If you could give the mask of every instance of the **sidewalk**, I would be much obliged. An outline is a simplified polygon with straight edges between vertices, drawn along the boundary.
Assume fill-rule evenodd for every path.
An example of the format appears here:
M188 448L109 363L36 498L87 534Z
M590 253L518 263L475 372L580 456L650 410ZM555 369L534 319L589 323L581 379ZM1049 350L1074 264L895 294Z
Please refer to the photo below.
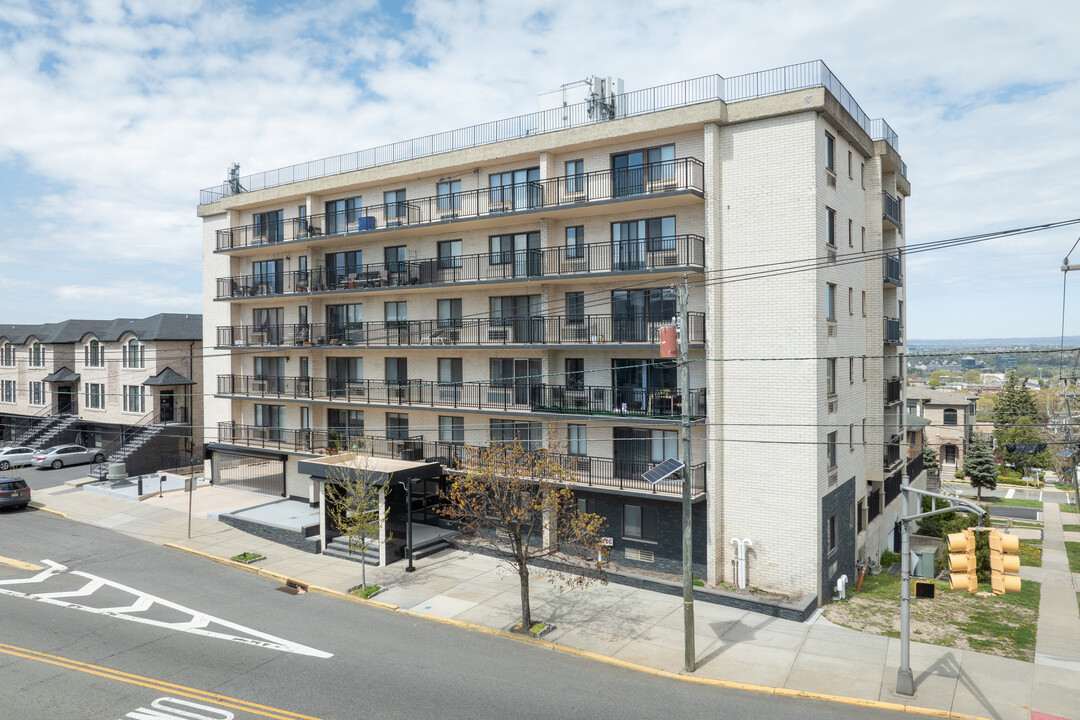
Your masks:
M697 678L780 688L785 695L803 691L857 700L860 704L886 703L926 714L1031 720L1033 711L1080 720L1080 645L1069 632L1080 632L1075 592L1070 589L1071 617L1063 599L1074 577L1057 567L1056 546L1049 532L1044 547L1044 565L1040 579L1044 582L1035 664L919 643L911 643L911 662L917 690L915 699L894 695L899 653L899 640L852 631L821 620L799 623L703 602L695 602ZM258 563L259 570L343 593L359 584L360 564L305 552L266 541L213 520L194 517L189 541L186 496L180 494L138 503L64 487L34 492L35 505L66 514L69 518L154 542L226 558L245 551L263 553L267 559ZM531 588L533 616L556 627L543 639L566 651L597 655L677 675L682 673L683 653L682 603L679 597L613 584L559 593L538 570ZM367 570L368 582L387 587L376 599L418 616L504 629L521 617L517 578L488 557L456 551L446 551L417 562L417 573L405 574L404 563ZM1059 516L1057 542L1065 556Z

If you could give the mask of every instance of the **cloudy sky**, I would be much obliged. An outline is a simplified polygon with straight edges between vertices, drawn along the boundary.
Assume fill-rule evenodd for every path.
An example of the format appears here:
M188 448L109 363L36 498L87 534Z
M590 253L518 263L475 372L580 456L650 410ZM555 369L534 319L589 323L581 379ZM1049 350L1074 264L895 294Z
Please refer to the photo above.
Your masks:
M908 244L1080 218L1080 53L1075 52L1080 3L1061 1L852 2L691 0L487 1L476 0L241 2L226 0L0 0L0 322L25 323L201 311L200 230L195 214L199 189L222 182L230 162L239 162L245 174L536 110L536 94L591 74L622 76L628 91L712 73L729 76L822 58L872 117L884 117L897 132L914 190L906 208ZM909 257L907 335L911 338L1054 336L1061 331L1062 259L1080 235L1080 225ZM1080 280L1070 280L1068 334L1080 334Z

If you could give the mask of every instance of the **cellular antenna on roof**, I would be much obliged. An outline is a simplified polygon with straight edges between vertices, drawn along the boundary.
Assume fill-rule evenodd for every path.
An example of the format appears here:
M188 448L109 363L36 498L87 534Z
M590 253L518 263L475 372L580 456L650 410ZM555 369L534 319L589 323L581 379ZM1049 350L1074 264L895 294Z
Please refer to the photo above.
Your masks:
M245 190L240 183L240 167L239 163L233 163L228 170L228 183L230 194L239 194L245 192Z

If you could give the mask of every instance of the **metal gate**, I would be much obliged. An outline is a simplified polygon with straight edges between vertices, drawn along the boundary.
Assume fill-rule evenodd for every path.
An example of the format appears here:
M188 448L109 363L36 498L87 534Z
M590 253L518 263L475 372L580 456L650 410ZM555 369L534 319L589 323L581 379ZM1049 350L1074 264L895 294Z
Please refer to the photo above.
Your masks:
M212 481L215 486L284 497L286 496L285 464L283 460L215 451L212 457Z

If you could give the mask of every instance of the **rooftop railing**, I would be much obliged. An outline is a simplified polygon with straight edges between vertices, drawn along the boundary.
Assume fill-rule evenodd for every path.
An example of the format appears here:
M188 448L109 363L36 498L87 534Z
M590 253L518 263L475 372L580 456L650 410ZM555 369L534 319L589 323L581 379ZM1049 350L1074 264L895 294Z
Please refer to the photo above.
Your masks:
M704 164L695 158L681 158L673 160L646 164L638 168L608 170L577 174L537 181L474 190L365 207L352 211L331 213L234 227L217 231L216 249L225 250L268 245L291 241L343 236L374 230L381 230L474 218L496 217L554 207L576 206L584 203L625 199L668 192L687 191L704 192Z
M728 78L716 74L616 95L610 108L593 101L518 116L439 133L245 176L200 191L200 204L213 203L231 195L375 167L550 132L706 102L721 100L729 103L815 87L825 87L874 140L883 139L898 151L898 137L884 120L871 120L823 61L816 60Z
M594 274L646 272L704 267L704 238L696 235L677 235L623 241L549 247L532 250L498 251L477 254L422 258L414 260L373 263L341 267L246 274L217 278L216 299L274 296L334 291L379 289L451 283L464 283Z

